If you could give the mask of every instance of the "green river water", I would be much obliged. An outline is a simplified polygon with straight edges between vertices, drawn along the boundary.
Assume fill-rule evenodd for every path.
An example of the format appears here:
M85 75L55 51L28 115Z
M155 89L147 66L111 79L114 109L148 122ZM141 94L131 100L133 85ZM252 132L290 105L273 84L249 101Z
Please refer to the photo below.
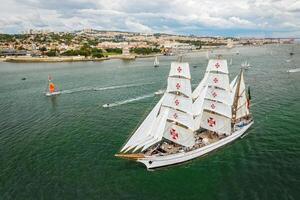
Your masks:
M300 45L294 47L295 53L292 60L289 54L292 45L272 45L274 46L248 47L223 51L224 58L233 58L233 65L229 67L231 81L238 74L241 62L246 59L254 66L245 73L245 82L251 86L252 110L255 122L244 138L206 156L178 166L149 172L142 164L119 159L114 156L132 132L159 99L152 94L159 89L165 88L171 61L175 61L176 57L160 57L160 68L153 68L153 58L144 58L133 61L114 60L98 62L56 63L0 63L0 199L155 199L223 199L272 199L300 199L300 73L286 73L287 70L300 63ZM185 55L184 60L190 63L193 87L197 85L202 78L207 64L205 53L194 53ZM56 97L45 97L44 92L46 87L48 74L52 75L54 82L63 93ZM114 103L112 108L103 108L102 104ZM238 55L229 54L237 50L241 53Z

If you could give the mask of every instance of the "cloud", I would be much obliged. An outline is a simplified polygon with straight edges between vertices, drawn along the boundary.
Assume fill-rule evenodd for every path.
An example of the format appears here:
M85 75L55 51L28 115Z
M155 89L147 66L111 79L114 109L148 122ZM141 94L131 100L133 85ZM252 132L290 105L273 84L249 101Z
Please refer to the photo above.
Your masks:
M0 10L0 32L11 33L17 33L29 29L48 29L56 31L71 31L86 28L90 28L108 30L116 30L142 32L162 32L183 34L248 36L261 35L265 34L269 37L273 35L292 36L299 37L300 27L299 16L300 18L300 2L296 0L229 0L225 1L211 0L175 0L171 1L167 0L154 0L152 1L144 0L37 0L0 0L1 5Z

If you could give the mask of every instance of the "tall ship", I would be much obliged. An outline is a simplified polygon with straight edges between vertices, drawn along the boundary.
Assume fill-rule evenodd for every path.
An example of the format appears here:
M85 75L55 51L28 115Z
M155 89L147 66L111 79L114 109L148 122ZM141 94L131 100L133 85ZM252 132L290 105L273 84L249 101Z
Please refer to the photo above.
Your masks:
M209 59L206 71L202 80L193 92L191 88L191 78L189 64L185 62L172 62L167 82L167 89L160 100L124 145L116 156L125 159L133 160L142 163L149 169L164 167L181 163L200 157L229 143L241 137L250 127L254 123L250 111L250 90L247 94L242 68L239 75L235 77L231 83L229 81L227 61L219 57L216 59Z
M53 82L52 78L49 74L48 79L48 83L45 94L47 96L52 96L59 95L61 92L57 90L57 89L54 83Z

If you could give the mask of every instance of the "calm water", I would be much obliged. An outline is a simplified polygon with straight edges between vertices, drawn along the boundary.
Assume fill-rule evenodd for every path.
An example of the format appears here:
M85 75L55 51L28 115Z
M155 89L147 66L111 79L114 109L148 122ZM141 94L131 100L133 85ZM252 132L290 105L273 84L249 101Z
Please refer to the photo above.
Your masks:
M286 74L287 69L300 62L300 46L295 47L294 61L287 62L291 46L272 46L239 48L240 54L233 57L233 66L229 67L231 79L238 73L240 63L246 59L254 66L245 73L246 82L251 85L253 105L252 110L255 119L255 123L245 138L207 156L179 166L151 172L147 171L141 164L118 159L113 156L119 149L136 126L158 100L152 93L166 86L166 79L169 69L170 63L176 57L160 57L160 68L153 69L153 58L142 59L126 62L115 60L101 62L42 64L24 64L0 63L0 199L208 199L300 199L300 104L300 73ZM194 53L183 58L190 63L194 88L201 78L206 67L205 53ZM46 86L48 74L51 74L56 84L64 93L56 97L48 98L43 95ZM114 107L107 109L101 107L107 103L117 103ZM230 59L228 50L223 52L226 58ZM27 76L25 82L20 79ZM97 88L96 92L90 88Z

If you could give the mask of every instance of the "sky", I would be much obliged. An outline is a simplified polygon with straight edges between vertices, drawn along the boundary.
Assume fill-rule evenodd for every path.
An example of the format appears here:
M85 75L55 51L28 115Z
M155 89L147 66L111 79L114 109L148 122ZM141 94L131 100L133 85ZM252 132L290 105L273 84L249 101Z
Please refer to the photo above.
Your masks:
M164 33L205 36L223 36L246 37L300 37L300 0L188 0L0 0L0 33L20 33L25 30L34 29L57 31L71 31L89 28L100 30L113 30L148 33Z

